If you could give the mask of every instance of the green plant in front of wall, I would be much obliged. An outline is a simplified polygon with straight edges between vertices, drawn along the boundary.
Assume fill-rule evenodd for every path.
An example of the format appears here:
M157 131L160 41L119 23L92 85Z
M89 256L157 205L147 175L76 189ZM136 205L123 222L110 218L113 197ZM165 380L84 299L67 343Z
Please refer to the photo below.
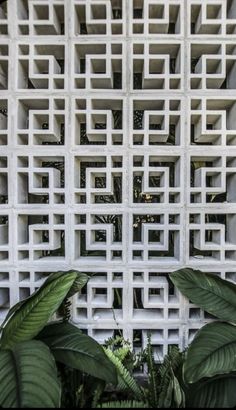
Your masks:
M188 349L185 362L183 368L183 372L185 380L189 384L188 389L188 401L192 407L199 408L227 408L236 406L236 391L235 387L236 383L236 285L213 274L207 273L186 268L178 271L171 274L171 280L177 287L191 302L200 307L210 314L219 319L202 327L199 331Z
M39 408L58 408L61 404L61 383L58 374L61 365L86 373L103 381L116 384L117 375L115 367L106 356L102 347L90 337L82 333L79 329L68 322L60 321L48 324L63 302L81 290L89 279L87 275L74 271L58 272L51 274L41 287L27 299L14 306L9 312L1 327L0 348L0 408L22 408L26 407Z
M107 401L100 400L99 408L185 408L225 408L236 407L236 392L235 388L236 376L236 285L213 274L205 273L187 268L176 272L170 275L172 282L192 302L220 320L209 323L199 330L194 340L186 351L182 353L175 347L173 347L160 366L155 363L153 357L153 352L150 339L145 353L147 357L142 356L142 364L147 366L147 382L145 386L140 386L130 368L127 370L127 360L128 354L124 345L122 349L106 351L109 357L116 366L118 375L118 385L117 400ZM122 391L125 395L121 396Z
M172 347L169 353L165 358L163 364L157 364L154 359L154 355L151 340L151 336L149 335L146 349L139 354L133 352L130 345L122 337L118 337L109 341L108 345L105 349L106 354L116 367L118 376L118 384L115 390L108 395L102 395L98 401L96 407L101 408L183 408L185 405L185 394L182 385L182 369L184 361L184 353L181 353L177 347ZM144 373L144 378L141 384L135 375L136 366L140 367ZM109 400L112 395L113 401Z

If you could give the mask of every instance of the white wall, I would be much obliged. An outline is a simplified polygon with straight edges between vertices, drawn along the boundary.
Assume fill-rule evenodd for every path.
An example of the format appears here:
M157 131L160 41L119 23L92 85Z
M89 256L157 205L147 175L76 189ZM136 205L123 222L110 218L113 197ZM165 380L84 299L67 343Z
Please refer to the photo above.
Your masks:
M0 5L0 317L3 319L9 307L32 292L51 271L76 269L95 274L88 285L87 293L73 301L73 320L102 342L120 328L125 337L135 341L137 349L146 344L147 333L151 330L157 358L161 358L172 343L185 347L198 329L208 318L174 291L168 279L169 273L184 266L189 266L218 274L230 280L235 280L236 244L236 197L235 193L236 159L235 75L236 65L236 2L224 0L10 0Z

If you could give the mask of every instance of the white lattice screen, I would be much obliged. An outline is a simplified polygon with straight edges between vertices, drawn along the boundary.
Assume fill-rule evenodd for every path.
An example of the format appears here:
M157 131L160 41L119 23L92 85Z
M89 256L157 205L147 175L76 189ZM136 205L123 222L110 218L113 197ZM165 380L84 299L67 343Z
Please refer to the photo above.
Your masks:
M49 272L74 268L94 274L81 298L73 302L73 320L101 342L121 330L126 338L133 340L137 349L145 345L148 332L152 333L152 341L157 357L163 357L170 345L186 346L197 330L209 317L181 297L172 287L167 274L185 265L213 272L236 282L236 0L9 0L0 2L0 266L0 320L11 306L34 291Z

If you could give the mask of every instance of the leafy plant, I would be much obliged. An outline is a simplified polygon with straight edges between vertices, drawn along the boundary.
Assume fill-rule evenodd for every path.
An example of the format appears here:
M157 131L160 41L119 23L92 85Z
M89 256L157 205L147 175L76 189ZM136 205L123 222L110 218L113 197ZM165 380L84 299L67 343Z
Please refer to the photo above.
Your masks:
M132 349L132 345L129 341L124 339L122 335L118 335L113 338L108 339L105 344L105 347L112 351L116 357L120 360L127 370L131 373L142 366L145 361L145 352L143 351L137 353Z
M105 349L105 352L107 356L110 360L115 366L117 370L118 378L118 387L117 385L118 390L125 391L129 390L137 399L142 400L144 399L144 392L140 386L138 384L135 379L122 363L120 359L109 349Z
M158 372L157 379L159 381L156 408L181 408L185 407L185 394L184 389L181 385L182 377L182 370L184 362L184 354L180 352L177 347L172 347L171 351L165 358L163 363L160 367Z
M116 370L105 354L102 347L90 337L84 334L76 327L69 323L59 322L48 324L63 302L82 289L89 279L87 275L74 271L58 272L51 274L41 287L27 299L14 306L9 312L1 327L0 350L0 407L31 407L36 408L40 407L59 408L61 400L61 384L58 374L61 363L68 367L88 374L109 383L116 384L117 380Z
M149 333L148 338L148 342L146 350L146 355L148 375L148 400L151 406L155 408L158 407L158 403L159 399L158 394L159 393L158 386L158 376L157 367L154 358L153 351L151 343L151 337Z
M236 378L236 285L221 278L213 274L207 273L186 268L178 271L171 274L171 279L181 292L194 303L221 321L215 321L206 325L200 329L190 346L187 352L186 361L183 368L185 380L192 386L191 391L191 399L196 407L236 407L236 394L234 386Z
M98 408L183 408L185 405L185 387L182 378L182 371L185 354L180 352L178 348L173 346L161 365L155 362L153 350L151 342L151 335L149 335L147 346L139 355L131 351L131 345L121 337L117 337L108 341L105 351L108 356L117 368L118 378L118 384L115 391L107 397L102 396L99 402ZM147 372L147 380L143 379L140 383L135 375L135 362ZM108 400L112 396L116 400ZM131 363L128 358L132 357ZM131 365L133 359L133 366Z

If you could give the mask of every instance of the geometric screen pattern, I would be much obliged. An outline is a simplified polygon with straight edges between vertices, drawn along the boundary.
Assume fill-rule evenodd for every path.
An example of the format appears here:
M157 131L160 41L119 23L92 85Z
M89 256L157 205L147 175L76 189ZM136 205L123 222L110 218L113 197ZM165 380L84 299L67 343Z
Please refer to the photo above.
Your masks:
M93 275L82 295L73 299L72 320L102 343L108 338L120 332L134 343L135 350L145 346L150 331L156 358L161 360L171 345L178 345L182 350L191 341L196 332L210 317L182 297L173 287L169 279L169 273L185 265L211 272L232 281L236 280L236 0L8 0L0 3L0 322L4 319L8 309L18 301L29 296L52 271L76 269Z

